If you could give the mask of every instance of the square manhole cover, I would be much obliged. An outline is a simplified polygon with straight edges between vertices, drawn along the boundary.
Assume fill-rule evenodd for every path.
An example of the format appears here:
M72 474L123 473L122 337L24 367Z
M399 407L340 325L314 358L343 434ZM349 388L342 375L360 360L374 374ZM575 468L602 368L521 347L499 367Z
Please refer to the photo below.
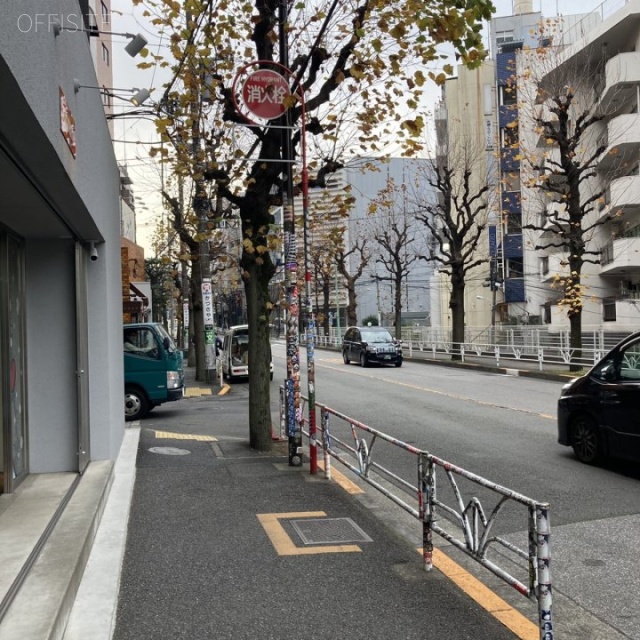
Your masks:
M290 520L291 524L302 540L305 545L345 543L366 542L372 542L372 540L364 531L349 518L324 518L316 519L308 518L304 519Z

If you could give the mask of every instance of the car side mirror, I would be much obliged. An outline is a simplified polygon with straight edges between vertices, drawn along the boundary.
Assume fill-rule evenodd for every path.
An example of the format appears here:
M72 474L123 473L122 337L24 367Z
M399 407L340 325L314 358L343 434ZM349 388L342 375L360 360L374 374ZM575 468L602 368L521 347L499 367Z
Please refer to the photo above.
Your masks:
M166 351L169 351L170 347L170 340L168 337L164 337L163 340L163 346Z
M597 373L597 377L601 380L605 382L611 382L615 381L618 377L618 368L615 362L610 362L603 366Z

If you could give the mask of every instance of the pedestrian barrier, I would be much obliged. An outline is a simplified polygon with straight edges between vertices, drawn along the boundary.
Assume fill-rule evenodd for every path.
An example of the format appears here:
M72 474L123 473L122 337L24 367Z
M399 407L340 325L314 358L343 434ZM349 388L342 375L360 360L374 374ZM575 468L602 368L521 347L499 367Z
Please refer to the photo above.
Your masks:
M437 534L465 553L522 594L537 603L541 639L553 640L549 504L533 500L360 422L321 403L316 403L322 417L318 429L324 461L324 474L327 479L331 479L331 459L336 460L422 523L423 562L426 571L432 570L433 534ZM526 530L526 539L515 542L496 532L500 525L499 515L514 508L516 518L522 518L521 532ZM413 482L392 469L413 466L416 473ZM284 388L280 396L281 417L287 408ZM440 512L450 525L446 529L439 524ZM410 465L400 464L401 454L409 456ZM390 445L374 457L374 447L378 442L377 452L385 445ZM445 481L441 487L437 481L441 476ZM309 432L303 427L303 434L309 439ZM522 575L516 578L515 569ZM316 442L310 442L310 446L317 446Z
M405 355L411 358L429 359L433 360L450 359L455 354L457 360L464 362L472 358L476 361L480 359L493 366L509 366L509 363L526 364L529 368L541 371L550 371L570 374L578 368L587 370L600 360L603 355L617 344L622 338L627 336L630 332L610 333L599 331L583 333L581 350L572 347L568 332L561 332L556 334L531 328L526 331L517 331L513 329L492 329L491 335L475 335L469 330L464 342L455 343L450 340L449 332L441 331L428 327L423 327L418 330L403 327L402 344ZM314 338L315 346L340 350L342 342L340 336L333 335L319 335ZM300 344L304 344L305 336L300 338Z

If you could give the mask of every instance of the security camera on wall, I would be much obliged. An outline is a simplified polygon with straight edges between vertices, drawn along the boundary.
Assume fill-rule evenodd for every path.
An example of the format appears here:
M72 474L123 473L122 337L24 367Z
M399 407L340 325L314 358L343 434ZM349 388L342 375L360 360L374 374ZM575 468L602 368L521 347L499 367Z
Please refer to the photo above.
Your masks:
M96 247L94 242L90 242L90 260L94 262L98 260L99 256L98 251Z

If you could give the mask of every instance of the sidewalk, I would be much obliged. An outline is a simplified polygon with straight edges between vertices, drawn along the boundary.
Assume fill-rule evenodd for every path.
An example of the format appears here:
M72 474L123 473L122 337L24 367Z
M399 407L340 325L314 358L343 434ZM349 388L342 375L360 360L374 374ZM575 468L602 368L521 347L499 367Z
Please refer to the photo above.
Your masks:
M434 639L455 640L486 638L506 640L518 637L467 596L440 571L424 572L416 546L385 524L365 496L347 492L339 483L309 474L308 467L288 467L286 443L275 443L272 453L259 453L248 448L248 389L235 384L227 395L217 396L218 385L192 385L213 392L181 402L182 407L160 421L150 415L140 428L129 429L116 468L115 480L64 640L113 640L250 639L292 640L349 637L356 640ZM357 493L358 487L347 482L344 486Z

